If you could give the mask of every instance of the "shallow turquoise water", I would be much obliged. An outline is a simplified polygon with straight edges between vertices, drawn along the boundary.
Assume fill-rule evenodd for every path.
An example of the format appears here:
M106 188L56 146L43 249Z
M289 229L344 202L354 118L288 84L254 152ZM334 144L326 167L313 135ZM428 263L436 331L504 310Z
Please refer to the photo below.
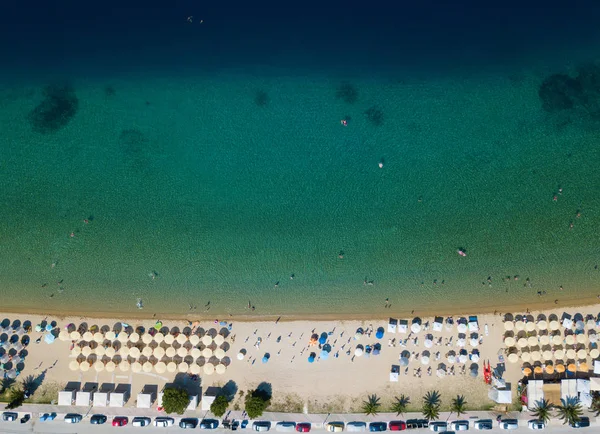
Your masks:
M596 127L580 120L561 128L541 111L537 93L540 77L526 70L518 79L499 75L422 80L352 79L360 95L357 103L348 105L334 96L342 79L331 77L304 77L224 75L220 78L159 78L73 81L81 107L67 127L49 136L32 132L25 115L40 101L42 83L13 84L3 92L2 124L11 126L1 135L0 178L0 255L3 308L27 308L89 312L137 312L136 299L142 298L147 313L178 314L392 314L414 310L446 311L554 301L572 302L596 295L600 276L594 266L599 260L598 233L599 215L598 136ZM363 113L374 105L384 112L383 126L372 126ZM142 134L135 143L122 143L120 132L131 128ZM253 99L260 88L269 94L269 104L259 108ZM108 84L116 89L114 96L104 93ZM459 257L457 248L466 248L467 257ZM393 308L384 310L384 299L389 298ZM351 117L346 128L339 119Z

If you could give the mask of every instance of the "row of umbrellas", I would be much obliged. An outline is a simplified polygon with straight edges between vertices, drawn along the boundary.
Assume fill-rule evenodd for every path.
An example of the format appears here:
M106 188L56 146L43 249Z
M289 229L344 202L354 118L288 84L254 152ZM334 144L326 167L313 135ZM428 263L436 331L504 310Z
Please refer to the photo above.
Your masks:
M589 357L593 359L600 357L600 351L595 348L588 352L586 349L581 349L577 350L573 348L564 350L562 349L540 351L536 350L532 351L527 351L523 348L519 357L518 352L511 352L508 356L508 361L512 363L517 363L520 357L523 362L536 361L549 361L553 359L560 360L576 360L574 359L585 360Z
M118 354L123 357L130 357L136 359L142 356L148 357L153 356L160 359L165 356L171 358L176 356L183 357L190 356L195 359L202 357L207 358L214 356L219 359L225 358L225 352L222 348L218 348L214 351L207 347L202 350L195 347L190 350L184 347L177 348L169 347L165 348L161 347L152 348L147 346L141 350L136 347L130 347L123 346L118 351L111 347L107 347L99 346L95 348L87 346L81 347L75 346L71 352L72 355L77 356L82 355L86 357L93 354L100 356L112 357Z
M178 363L172 362L167 363L163 362L159 362L155 364L148 362L143 363L138 362L130 363L126 361L122 361L117 364L112 361L106 363L99 361L92 364L85 360L80 362L76 360L72 360L69 365L70 370L86 372L93 368L97 372L101 372L105 370L108 372L114 372L118 367L120 371L125 372L130 370L135 373L144 372L149 373L153 371L160 374L167 372L174 373L174 372L187 373L198 375L202 370L206 375L210 375L214 373L223 374L226 372L226 365L222 364L214 365L211 363L207 363L202 367L195 363L189 364L185 362Z
M587 363L583 362L578 365L572 363L565 366L564 364L558 364L554 365L550 364L544 366L526 367L523 368L522 371L525 376L529 376L533 374L545 374L563 373L566 371L573 373L578 371L583 372L588 372L589 370Z
M216 345L220 345L225 342L225 338L221 335L216 335L214 338L207 334L201 338L197 334L192 335L188 338L185 334L181 333L176 336L169 334L165 335L161 333L156 333L153 335L147 333L140 336L137 332L129 334L122 332L117 335L115 332L111 331L104 333L99 332L93 333L88 331L82 334L77 331L69 332L63 329L59 334L59 339L63 341L74 340L82 340L88 342L94 342L102 343L106 340L112 341L117 340L123 343L130 342L134 344L141 342L145 344L149 344L153 342L160 343L164 342L165 344L170 345L176 342L182 345L188 342L193 346L198 345L201 341L204 346L212 345L213 341Z
M526 322L521 320L517 321L504 321L504 329L508 331L517 330L523 330L531 332L537 330L546 330L548 329L554 331L561 329L561 324L557 319L549 321L544 320L534 321L528 321ZM587 327L588 329L592 329L596 328L596 320L591 319L586 322L579 320L574 322L569 319L564 319L562 326L567 329L571 329L574 328L581 331Z
M559 334L554 335L546 335L538 336L532 335L532 336L516 338L512 336L506 336L503 343L508 347L512 347L516 346L521 347L541 345L560 345L564 344L568 345L583 344L590 342L594 343L597 342L597 334L592 334L588 336L583 334L571 335L564 337Z

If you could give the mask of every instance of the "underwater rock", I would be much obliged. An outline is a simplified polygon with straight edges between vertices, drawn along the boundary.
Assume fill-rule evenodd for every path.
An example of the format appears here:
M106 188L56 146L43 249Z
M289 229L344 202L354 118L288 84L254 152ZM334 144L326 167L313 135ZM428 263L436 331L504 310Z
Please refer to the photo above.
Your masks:
M67 125L75 115L79 109L78 99L73 88L69 85L50 85L45 87L43 92L44 98L28 115L33 131L43 134L48 134L56 132Z

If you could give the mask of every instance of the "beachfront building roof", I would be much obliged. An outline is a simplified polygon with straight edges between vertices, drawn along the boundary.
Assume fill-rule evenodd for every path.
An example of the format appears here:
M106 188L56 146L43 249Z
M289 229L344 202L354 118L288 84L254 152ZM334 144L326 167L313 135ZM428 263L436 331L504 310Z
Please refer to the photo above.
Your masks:
M202 398L201 403L201 410L204 411L209 411L211 406L215 399L215 396L204 395Z
M593 391L600 391L600 377L590 377L590 390Z
M146 393L138 393L137 398L137 408L151 408L152 402L152 394Z
M107 407L108 399L108 393L104 392L95 392L93 396L93 406L96 407Z
M537 401L544 399L543 384L543 380L530 380L527 387L527 398L528 408L533 409L535 406Z
M510 390L502 390L492 387L488 393L488 397L492 400L497 403L504 404L508 404L512 403L512 398Z
M577 380L573 379L564 379L562 380L561 381L561 397L562 399L566 399L568 397L577 397Z
M125 392L112 392L110 393L109 402L109 407L123 407L128 398L128 394Z
M90 392L78 391L76 394L76 406L88 406L91 404L92 398L92 393Z
M187 410L191 411L196 410L196 409L198 406L198 395L194 395L190 396L190 403L187 408Z
M58 401L58 405L61 406L72 406L75 399L75 390L64 390L59 392Z
M583 393L590 394L591 389L589 388L591 387L590 380L584 379L577 379L576 382L576 387L577 393Z

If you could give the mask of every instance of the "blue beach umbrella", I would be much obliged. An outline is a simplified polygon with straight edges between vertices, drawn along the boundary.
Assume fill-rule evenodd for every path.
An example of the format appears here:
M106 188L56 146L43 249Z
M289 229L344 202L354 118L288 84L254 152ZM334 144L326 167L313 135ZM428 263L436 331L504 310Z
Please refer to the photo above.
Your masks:
M323 332L320 337L319 340L319 344L322 345L327 341L327 337L328 337L327 333Z
M315 360L315 353L311 353L308 358L308 362L311 363L313 363Z
M55 340L56 339L54 335L50 333L47 333L44 338L45 343L50 344L52 344Z
M379 327L376 332L376 338L379 339L383 338L384 334L384 329L383 327Z
M52 328L51 324L48 324L45 328L46 331L52 331L53 327Z
M262 363L267 363L269 361L270 355L269 353L265 353L265 354L262 359Z
M329 352L322 350L320 354L320 358L323 360L324 360L328 359L329 355Z

